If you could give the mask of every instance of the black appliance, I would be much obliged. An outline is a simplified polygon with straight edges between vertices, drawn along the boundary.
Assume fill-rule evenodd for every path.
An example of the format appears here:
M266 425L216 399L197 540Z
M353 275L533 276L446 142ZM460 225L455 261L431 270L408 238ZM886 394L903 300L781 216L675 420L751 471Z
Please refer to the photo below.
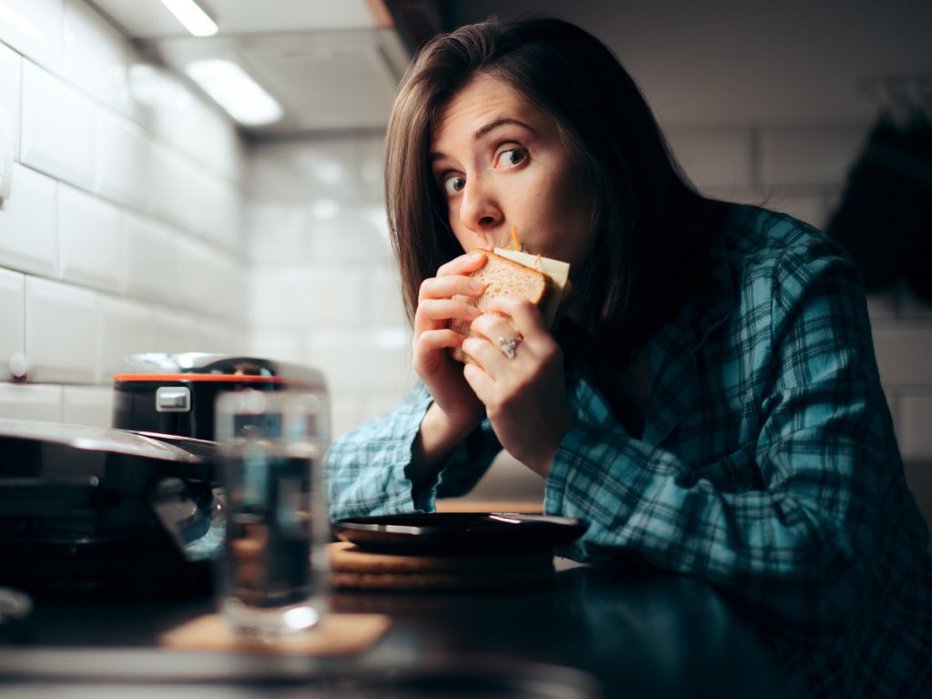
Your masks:
M0 582L39 595L84 593L153 598L207 594L211 589L211 561L223 550L223 503L212 442L168 435L147 436L129 431L68 424L2 419L0 425Z
M252 357L199 353L168 354L151 353L128 356L114 379L113 427L190 437L207 440L214 440L214 404L220 392L249 389L274 391L292 389L326 392L323 374L315 368Z

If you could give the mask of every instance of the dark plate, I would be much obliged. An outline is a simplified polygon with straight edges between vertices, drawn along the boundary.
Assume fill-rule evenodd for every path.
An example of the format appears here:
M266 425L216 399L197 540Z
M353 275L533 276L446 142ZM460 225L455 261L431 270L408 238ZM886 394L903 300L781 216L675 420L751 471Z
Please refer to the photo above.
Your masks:
M416 513L348 518L333 523L333 532L339 539L353 543L361 548L387 553L426 555L479 554L549 550L579 538L589 526L583 520L554 516L505 513Z

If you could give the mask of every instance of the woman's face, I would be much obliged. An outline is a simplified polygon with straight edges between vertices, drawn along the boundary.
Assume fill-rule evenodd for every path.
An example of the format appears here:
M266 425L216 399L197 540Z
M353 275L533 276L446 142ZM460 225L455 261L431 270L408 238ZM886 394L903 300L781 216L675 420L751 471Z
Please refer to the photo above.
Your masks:
M587 253L594 234L589 228L591 200L586 191L582 174L560 136L557 119L532 104L506 82L493 76L478 75L453 96L442 111L431 143L431 166L433 175L447 201L449 225L463 249L510 247L512 226L516 226L518 237L525 251L563 260L579 266Z

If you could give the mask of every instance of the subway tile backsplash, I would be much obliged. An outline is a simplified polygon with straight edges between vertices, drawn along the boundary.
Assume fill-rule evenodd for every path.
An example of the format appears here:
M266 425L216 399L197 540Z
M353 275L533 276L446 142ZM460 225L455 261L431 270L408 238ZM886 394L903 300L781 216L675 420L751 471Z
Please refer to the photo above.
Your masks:
M73 0L4 0L4 5L9 15L18 18L18 22L12 22L5 19L0 22L0 41L36 63L51 71L59 69L62 61L62 48L64 41L63 23L65 4Z
M25 348L25 275L0 268L0 316L3 320L3 325L0 329L0 382L11 379L10 363L16 355L23 355Z
M94 184L96 142L95 106L92 100L82 92L28 60L23 62L22 91L21 162L28 167L87 190L91 190Z
M0 212L0 266L46 276L55 276L58 266L57 182L51 178L14 162L12 170L11 197L3 203Z
M97 379L97 335L99 308L97 294L92 290L45 279L31 277L26 279L26 347L29 380L40 383L94 384Z
M150 188L150 172L148 167L151 147L144 132L134 123L122 116L101 109L97 111L96 134L96 154L97 168L94 191L102 197L131 209L142 210L147 206Z
M760 129L760 173L761 183L764 187L783 186L814 186L843 183L848 171L863 147L869 124L802 124L791 126L785 125L765 126Z
M110 427L112 423L113 393L109 386L62 386L62 421L99 427Z
M7 15L0 15L0 106L13 130L2 133L2 147L14 155L10 198L0 202L0 416L109 425L112 376L128 353L150 351L244 352L248 347L246 319L249 281L241 231L241 183L245 150L234 127L192 89L155 66L147 64L120 32L84 0L5 0ZM28 371L25 383L12 382L10 358L23 354Z
M106 201L65 184L59 184L58 217L61 278L66 281L113 292L121 292L125 286L124 237L121 212L117 207Z
M62 421L62 393L63 387L58 385L25 385L0 383L0 418L6 418L58 422Z
M19 154L20 130L20 122L21 84L22 60L19 54L0 42L0 110L9 121L11 133L4 136L9 142L4 144L9 146L14 154ZM0 130L4 125L0 123Z

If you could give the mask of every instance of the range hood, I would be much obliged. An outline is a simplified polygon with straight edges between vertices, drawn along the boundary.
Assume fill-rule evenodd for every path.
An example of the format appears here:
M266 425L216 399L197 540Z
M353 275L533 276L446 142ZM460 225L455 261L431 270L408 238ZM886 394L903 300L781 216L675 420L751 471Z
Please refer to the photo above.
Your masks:
M246 136L257 139L282 137L320 131L383 130L387 124L390 106L400 78L412 56L402 40L392 15L380 0L198 0L199 5L211 16L220 30L211 37L194 37L189 34L159 0L88 0L107 17L148 57L183 78L192 62L213 59L233 61L283 106L283 117L269 124L240 126Z

